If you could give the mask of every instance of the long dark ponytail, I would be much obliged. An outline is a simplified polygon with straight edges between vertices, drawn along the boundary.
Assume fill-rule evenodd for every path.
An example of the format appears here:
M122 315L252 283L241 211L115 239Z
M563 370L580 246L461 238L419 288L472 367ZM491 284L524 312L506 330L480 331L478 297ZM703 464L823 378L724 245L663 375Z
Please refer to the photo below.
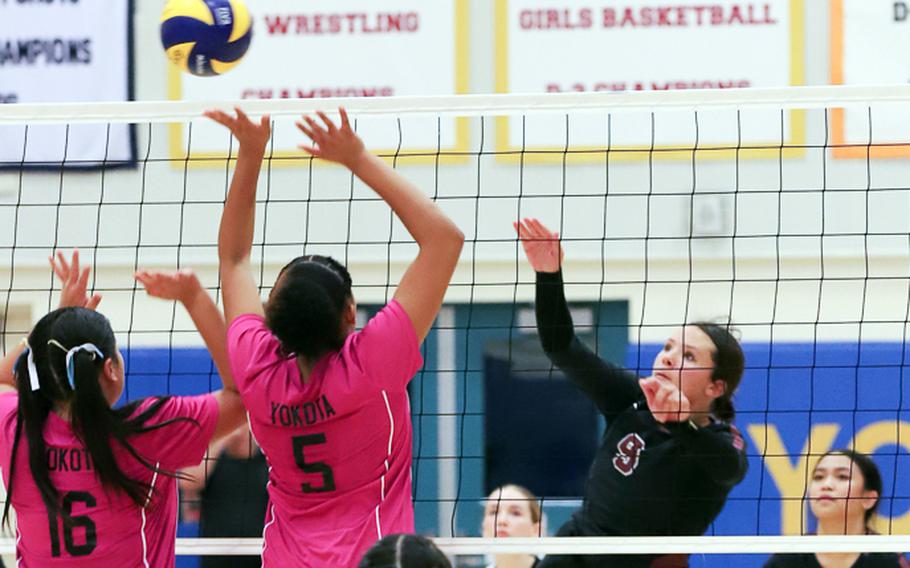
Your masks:
M711 378L713 380L722 380L725 384L725 390L723 395L714 400L712 411L720 419L730 423L735 417L735 408L733 402L733 396L741 381L745 366L745 359L741 345L729 326L708 322L696 322L692 324L708 335L714 344L713 361L715 365Z
M50 516L57 516L60 508L59 494L51 481L46 457L47 451L43 433L48 415L58 403L68 404L73 431L88 451L94 472L105 487L124 492L136 505L143 506L151 496L152 485L128 477L116 462L113 445L118 444L150 471L174 477L177 473L164 470L137 453L130 443L129 438L187 418L172 419L148 426L147 421L154 417L169 397L158 397L141 412L137 410L146 400L138 400L113 409L103 393L99 379L106 361L111 358L115 365L120 364L115 337L108 320L102 314L83 308L63 308L49 313L36 324L28 338L29 350L20 357L15 366L18 400L17 420L10 464L8 492L3 515L3 524L7 524L14 486L16 459L23 429L27 440L30 471ZM67 372L67 353L71 348L90 343L102 356L91 349L75 350L72 355L72 385ZM32 377L28 357L33 360L36 377ZM31 381L36 379L39 388L32 390Z

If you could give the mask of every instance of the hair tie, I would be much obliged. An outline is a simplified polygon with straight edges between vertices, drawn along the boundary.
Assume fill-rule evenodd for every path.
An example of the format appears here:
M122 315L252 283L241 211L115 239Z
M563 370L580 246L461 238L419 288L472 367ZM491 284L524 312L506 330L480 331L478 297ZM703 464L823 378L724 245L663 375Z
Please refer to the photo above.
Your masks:
M25 351L27 358L27 366L31 391L36 391L40 389L40 383L34 359L33 351L28 343L24 343L26 347Z
M53 339L48 341L48 345L53 345L66 352L66 360L67 379L72 389L75 389L74 378L74 355L80 351L88 351L92 356L92 361L97 357L103 360L104 356L100 349L93 344L89 342L68 349L57 341Z

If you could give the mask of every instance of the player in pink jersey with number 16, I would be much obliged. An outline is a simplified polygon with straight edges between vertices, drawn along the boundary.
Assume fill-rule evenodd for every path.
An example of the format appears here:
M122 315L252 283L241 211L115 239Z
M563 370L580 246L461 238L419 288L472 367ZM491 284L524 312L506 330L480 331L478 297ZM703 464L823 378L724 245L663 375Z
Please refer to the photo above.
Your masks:
M438 312L464 242L463 234L427 197L378 158L367 152L342 111L340 127L321 112L318 120L307 117L298 126L314 143L302 148L314 156L345 165L391 207L420 247L416 258L406 270L391 301L357 333L350 276L344 266L328 257L311 255L295 258L281 270L264 308L250 266L257 178L270 132L268 117L254 124L238 108L236 117L217 111L206 114L229 128L239 141L238 162L221 222L219 254L230 359L240 393L249 413L251 428L270 464L269 503L264 531L263 567L352 567L375 541L387 534L413 531L411 476L412 443L407 384L422 363L419 348Z
M46 566L132 568L165 568L174 566L177 511L176 470L201 462L210 440L230 433L245 422L245 410L229 374L222 371L224 390L200 396L145 398L114 407L124 390L124 363L109 321L94 309L101 297L85 295L88 268L80 269L76 252L70 265L59 253L53 268L64 282L59 308L37 321L24 346L14 349L0 364L0 467L8 493L3 517L6 523L11 504L16 513L16 555L19 568ZM227 369L224 320L214 303L191 272L164 273L142 271L137 276L151 296L181 301L186 307L221 370Z

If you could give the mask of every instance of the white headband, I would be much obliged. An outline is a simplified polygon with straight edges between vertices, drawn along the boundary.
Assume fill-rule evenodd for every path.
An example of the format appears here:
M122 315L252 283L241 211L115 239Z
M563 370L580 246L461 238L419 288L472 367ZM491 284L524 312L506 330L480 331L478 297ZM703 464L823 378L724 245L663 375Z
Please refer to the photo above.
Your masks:
M34 360L33 351L28 343L26 341L27 361L27 368L28 368L31 391L35 391L40 389L40 383L36 367Z

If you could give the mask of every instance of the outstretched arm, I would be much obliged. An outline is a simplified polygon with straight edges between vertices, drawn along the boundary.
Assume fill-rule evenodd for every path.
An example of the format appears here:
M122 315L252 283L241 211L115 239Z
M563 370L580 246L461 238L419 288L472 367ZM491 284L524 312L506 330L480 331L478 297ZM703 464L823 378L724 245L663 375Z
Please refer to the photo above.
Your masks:
M56 251L56 257L50 256L48 260L54 273L60 281L62 286L58 307L82 307L94 310L101 301L101 295L96 293L89 295L87 291L87 284L91 270L90 266L80 267L79 249L74 249L69 262L61 251ZM24 350L26 345L23 340L8 351L6 355L0 361L0 390L15 390L14 366L17 360Z
M559 241L559 233L551 231L538 220L533 218L526 218L521 221L513 223L525 254L536 274L537 299L535 306L539 333L544 350L549 354L566 349L574 336L574 327L564 295L561 268L564 252Z
M223 389L213 393L219 405L219 414L213 439L218 439L232 432L245 422L246 414L232 375L226 347L226 327L224 319L208 292L204 289L193 271L185 269L172 272L141 270L134 276L144 287L149 295L162 299L179 301L186 309L203 339L213 359L222 381Z
M322 112L317 113L321 123L308 116L296 124L312 141L314 145L301 145L302 149L317 157L344 165L381 197L399 218L419 246L418 255L405 272L396 290L394 297L408 315L415 329L419 342L425 338L440 308L463 246L464 236L455 224L422 192L383 161L366 150L363 143L352 129L346 111L341 108L341 126L336 125Z
M565 298L561 267L564 254L557 233L551 231L536 219L525 219L520 222L513 223L528 259L536 274L536 286L535 309L538 331L543 349L554 364L581 390L594 402L602 414L610 420L642 397L642 393L633 374L602 359L577 338L568 305Z
M564 253L559 240L559 233L551 231L536 218L526 218L519 222L512 222L517 233L526 256L535 272L542 273L555 273L560 271L564 257Z
M254 229L256 188L265 148L271 133L269 116L263 116L257 125L241 109L235 108L236 116L217 110L205 112L206 116L228 128L239 142L237 163L221 220L218 239L218 248L225 317L228 323L244 313L263 314L261 299L251 271L250 256Z

